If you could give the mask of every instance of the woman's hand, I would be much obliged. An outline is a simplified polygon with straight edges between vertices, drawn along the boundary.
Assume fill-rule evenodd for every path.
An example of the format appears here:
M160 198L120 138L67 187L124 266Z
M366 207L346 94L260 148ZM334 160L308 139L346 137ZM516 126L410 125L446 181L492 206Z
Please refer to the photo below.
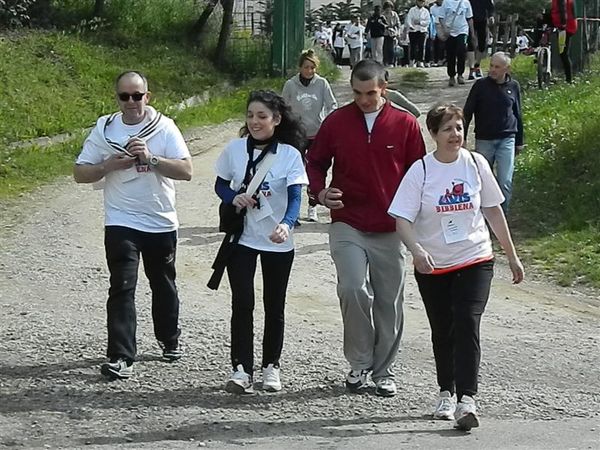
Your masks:
M524 279L524 268L519 258L515 257L514 259L509 259L509 267L512 273L512 280L513 284L517 284L521 283Z
M232 202L232 204L241 210L241 209L248 208L253 208L256 204L257 203L255 199L250 195L246 193L242 193L235 196Z
M425 274L429 274L433 272L434 268L434 261L430 254L423 249L419 244L418 247L412 254L413 258L413 262L416 270L420 273Z
M318 197L319 203L320 203L330 209L340 209L344 207L342 199L343 192L337 188L326 188L319 192Z
M289 238L290 230L288 225L284 223L278 225L277 226L269 237L272 242L277 244L285 242Z

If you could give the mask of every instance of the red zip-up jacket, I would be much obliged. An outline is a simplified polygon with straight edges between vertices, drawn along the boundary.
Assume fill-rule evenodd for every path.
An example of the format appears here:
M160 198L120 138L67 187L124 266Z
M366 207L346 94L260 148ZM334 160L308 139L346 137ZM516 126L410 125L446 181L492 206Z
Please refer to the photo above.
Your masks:
M395 220L386 213L402 178L413 163L425 155L425 147L420 127L416 119L405 110L386 102L375 120L371 133L368 132L364 114L354 102L332 112L324 121L307 156L307 169L310 191L316 195L324 188L328 169L333 164L333 175L330 187L339 188L342 192L343 209L331 210L332 222L343 222L362 232L395 232Z
M573 35L577 32L578 25L574 9L574 0L552 0L551 9L552 26L563 29L563 23L565 29L568 34Z

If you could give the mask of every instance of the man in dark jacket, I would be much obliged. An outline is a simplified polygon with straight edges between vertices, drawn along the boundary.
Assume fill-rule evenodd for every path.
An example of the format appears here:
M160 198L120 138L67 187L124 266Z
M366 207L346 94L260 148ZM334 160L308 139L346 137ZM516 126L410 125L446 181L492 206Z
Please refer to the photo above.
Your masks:
M468 95L464 109L465 133L466 138L471 120L475 116L475 150L483 155L487 160L492 168L496 167L496 176L505 199L502 208L507 213L512 191L512 180L514 168L514 157L523 149L523 125L521 111L520 84L509 76L511 60L509 56L502 52L496 52L491 58L488 76L476 81Z
M395 221L387 212L398 185L410 166L426 154L419 123L409 112L386 100L384 96L387 85L385 67L374 60L363 60L354 67L350 78L355 101L334 111L325 119L307 156L307 169L311 193L318 193L318 201L331 210L332 223L329 228L329 243L337 274L337 292L340 302L344 327L344 353L351 367L346 377L347 389L354 392L365 389L369 372L376 385L376 395L389 397L396 394L393 366L399 347L403 323L403 293L405 268L404 249L396 230ZM327 172L332 165L332 183L326 187Z
M371 45L372 58L378 62L383 63L383 51L384 35L388 25L386 18L381 13L381 8L378 4L374 8L374 14L368 19L367 24L364 32L369 34Z

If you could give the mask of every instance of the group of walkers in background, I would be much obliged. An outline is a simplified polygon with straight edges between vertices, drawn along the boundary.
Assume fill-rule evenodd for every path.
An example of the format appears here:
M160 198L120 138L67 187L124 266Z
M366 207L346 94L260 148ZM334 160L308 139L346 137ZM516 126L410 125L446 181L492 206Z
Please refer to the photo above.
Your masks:
M382 7L376 4L372 15L364 21L358 16L352 18L352 26L345 26L338 20L332 29L331 21L317 27L314 37L314 43L328 49L332 49L336 63L341 64L344 46L349 45L351 53L353 48L363 52L361 57L374 59L388 67L393 66L427 67L448 65L449 85L463 84L465 68L469 68L468 79L482 78L480 66L481 60L487 55L486 51L490 36L489 25L493 24L494 0L415 0L415 4L408 11L397 13L392 2L386 0ZM351 57L350 66L356 65L356 59Z
M345 46L349 48L351 68L362 58L371 58L389 67L395 66L414 67L447 66L448 85L465 84L465 79L472 80L482 78L481 61L488 56L488 47L492 40L491 28L495 21L493 0L415 0L415 4L408 11L396 12L392 1L385 1L382 6L376 5L371 16L363 20L360 16L353 17L351 23L345 26L344 21L331 21L318 25L314 35L314 43L332 52L335 62L342 65ZM537 35L543 27L557 28L565 35L560 41L560 54L567 82L572 82L572 72L569 52L571 40L577 29L573 0L552 0L551 9L541 11L539 20L533 34ZM530 40L521 28L515 39L517 52L531 54ZM531 44L538 45L539 38L533 37Z

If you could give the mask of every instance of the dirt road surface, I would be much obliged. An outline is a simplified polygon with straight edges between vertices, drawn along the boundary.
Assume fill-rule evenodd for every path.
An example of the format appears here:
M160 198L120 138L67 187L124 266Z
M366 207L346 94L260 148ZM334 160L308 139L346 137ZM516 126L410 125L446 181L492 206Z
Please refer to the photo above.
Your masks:
M0 208L3 226L0 242L0 448L239 448L349 448L572 449L600 449L600 303L596 295L559 288L539 278L514 287L501 256L482 328L483 353L479 402L482 426L471 433L456 432L450 423L431 421L430 411L436 392L434 368L428 325L412 274L408 275L405 304L405 331L396 367L399 392L394 398L346 394L342 382L347 369L342 353L342 328L335 288L335 271L327 249L327 211L320 210L321 225L305 223L296 231L297 251L287 302L286 340L282 362L283 392L240 398L225 393L222 388L229 373L229 293L227 281L217 293L206 289L210 266L222 237L216 230L218 201L213 192L213 163L226 142L235 135L240 123L232 122L196 130L188 136L194 156L194 181L178 184L178 208L181 222L178 253L178 282L182 301L181 320L186 357L173 365L162 362L152 334L149 289L142 272L137 292L139 361L135 365L135 377L127 382L107 382L98 374L105 350L105 303L109 277L104 259L101 193L66 178ZM408 93L424 111L441 97L463 103L468 87L446 88L442 69L429 69L431 76L427 89ZM256 343L262 338L262 310L256 308ZM349 98L346 80L333 87L339 96Z

